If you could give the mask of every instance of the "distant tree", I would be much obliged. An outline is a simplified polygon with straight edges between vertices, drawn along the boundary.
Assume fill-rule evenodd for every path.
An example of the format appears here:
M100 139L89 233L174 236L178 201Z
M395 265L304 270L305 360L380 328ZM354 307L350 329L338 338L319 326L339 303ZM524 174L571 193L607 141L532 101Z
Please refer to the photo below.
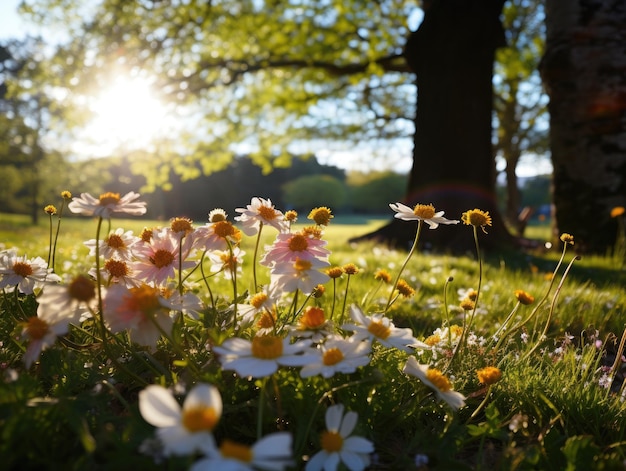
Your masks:
M348 181L350 192L350 200L349 205L351 209L358 212L375 213L389 213L389 203L399 201L404 197L408 176L388 171L385 172L372 172L361 176L351 175Z
M549 96L551 154L553 165L554 237L564 232L574 235L577 247L582 250L604 254L615 244L616 221L610 218L611 207L626 206L626 93L626 11L623 0L547 0L546 5L547 37L546 52L541 65L542 74Z
M285 208L295 209L299 211L307 211L318 206L325 206L330 208L335 211L339 210L346 201L347 191L345 184L336 178L328 175L314 175L312 176L303 176L287 183L283 187L283 195Z

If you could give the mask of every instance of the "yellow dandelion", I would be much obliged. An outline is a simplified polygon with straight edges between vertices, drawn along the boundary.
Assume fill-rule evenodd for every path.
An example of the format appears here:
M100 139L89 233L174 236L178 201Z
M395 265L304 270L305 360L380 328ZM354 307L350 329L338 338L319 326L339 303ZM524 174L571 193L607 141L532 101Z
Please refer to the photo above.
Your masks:
M66 190L65 190L61 192L61 197L64 199L71 199L72 197L72 193L70 191Z
M44 211L51 216L57 214L57 210L55 206L53 205L48 205L44 207Z
M326 289L324 285L318 284L314 289L312 293L312 296L316 298L319 298L323 296L325 292L325 288Z
M344 273L342 268L340 267L331 267L326 270L327 275L332 279L336 279L342 276L343 272Z
M521 304L526 305L532 304L535 300L533 296L526 292L522 290L515 290L514 294L516 298Z
M480 210L475 208L476 209L466 211L462 215L462 222L467 225L471 225L475 227L480 227L486 234L485 226L492 226L492 221L491 217L488 212Z
M414 295L415 291L405 280L401 279L399 279L396 288L398 291L403 297L408 298Z
M298 213L294 210L289 210L284 213L284 219L289 222L292 223L296 222L297 220Z
M334 217L332 214L330 209L326 207L316 207L309 213L308 218L314 220L316 224L321 225L327 226L332 218Z
M488 366L483 368L476 371L477 376L480 383L488 386L494 384L500 380L502 376L502 372L498 367Z
M377 280L382 281L386 283L390 283L391 281L391 274L387 271L383 269L380 269L374 273L374 279Z
M465 298L460 302L460 307L465 311L470 311L474 309L475 307L475 302L469 298Z
M357 274L359 270L357 266L355 264L349 263L347 264L345 264L342 268L345 273L349 275L355 275Z
M574 236L570 234L566 233L562 233L564 234L561 234L560 239L564 244L574 245Z

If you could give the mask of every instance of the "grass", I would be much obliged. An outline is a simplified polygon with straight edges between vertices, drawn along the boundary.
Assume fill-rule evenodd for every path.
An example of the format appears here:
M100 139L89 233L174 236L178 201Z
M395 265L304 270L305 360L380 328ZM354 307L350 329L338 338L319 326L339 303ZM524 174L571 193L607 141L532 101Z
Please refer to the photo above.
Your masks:
M558 272L553 272L564 252L488 254L481 267L475 257L424 254L417 250L400 275L416 293L398 297L387 310L391 286L373 277L382 268L394 279L407 255L375 244L348 245L348 238L369 232L387 220L336 217L324 231L332 266L356 265L358 272L327 281L325 294L318 299L290 293L278 305L277 325L287 327L300 317L303 304L320 307L338 326L349 321L349 305L359 305L365 314L382 313L432 348L396 349L374 342L367 365L348 373L302 378L297 367L282 367L266 377L251 378L226 369L212 348L235 336L250 340L258 327L232 325L233 284L218 274L205 283L197 271L189 278L197 282L193 290L206 304L198 318L181 317L153 349L131 342L127 333L102 332L97 309L93 317L71 327L27 369L22 358L30 340L21 336L24 321L37 314L37 297L5 290L0 296L0 363L4 380L0 385L0 455L4 469L190 469L200 454L163 457L154 446L155 429L140 412L138 396L149 383L171 388L180 404L199 382L216 386L224 404L222 418L212 431L218 444L230 439L246 445L278 431L290 432L293 469L303 469L307 458L320 451L325 411L334 403L359 414L354 434L368 439L374 446L369 469L438 470L479 469L624 469L626 458L624 368L620 363L626 299L624 274L609 257L584 257L577 261L569 247ZM63 217L54 266L65 282L93 267L94 259L82 242L97 236L93 218ZM21 256L47 258L50 231L47 219L33 228L24 217L0 215L0 249L16 248ZM435 389L402 369L410 357L437 370L465 399L465 406L456 410L438 395L447 388ZM238 279L238 303L247 304L246 290L254 285L250 268L256 238L243 236L244 271ZM135 231L168 223L134 219L113 219L111 227ZM476 371L486 367L498 367L503 377L492 384L480 383ZM459 305L468 292L481 288L475 309L463 310ZM531 305L519 304L513 291L522 290L535 298ZM266 268L258 266L258 285L271 282ZM276 232L265 227L261 247L272 242ZM546 237L546 227L528 228L535 238ZM464 230L472 238L472 227L456 226L437 230ZM338 331L347 337L352 332L348 328ZM306 220L292 229L301 230Z

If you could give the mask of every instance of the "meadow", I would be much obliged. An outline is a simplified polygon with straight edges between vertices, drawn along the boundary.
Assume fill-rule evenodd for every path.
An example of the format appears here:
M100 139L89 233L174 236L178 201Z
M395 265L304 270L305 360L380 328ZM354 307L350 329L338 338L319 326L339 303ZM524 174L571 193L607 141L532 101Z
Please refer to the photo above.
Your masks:
M435 229L428 228L438 215L426 206L407 216L416 229L416 244L409 254L372 243L349 244L351 237L369 232L391 218L332 217L327 208L314 208L289 224L289 215L259 199L231 216L212 211L207 221L149 221L124 214L123 198L113 196L75 203L71 213L64 199L62 217L52 211L34 228L24 216L0 215L0 458L3 469L121 470L125 469L202 470L290 469L459 470L553 470L626 469L625 284L623 261L610 256L577 256L575 235L563 235L560 246L538 253L482 253L479 243L489 236L489 225L482 212L467 214L457 225L443 219ZM476 242L477 252L459 256L425 253L419 243L420 230L463 231ZM55 270L30 284L17 283L36 274L36 256ZM548 235L545 227L529 227L529 236L541 239ZM111 259L128 266L126 275L111 271ZM129 210L140 215L140 204ZM461 220L461 214L442 217Z

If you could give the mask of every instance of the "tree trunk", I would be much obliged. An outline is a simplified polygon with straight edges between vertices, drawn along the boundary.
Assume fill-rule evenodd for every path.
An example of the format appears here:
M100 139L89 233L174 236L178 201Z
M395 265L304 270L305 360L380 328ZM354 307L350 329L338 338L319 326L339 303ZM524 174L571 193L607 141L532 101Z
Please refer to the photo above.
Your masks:
M406 44L405 55L408 64L415 73L418 93L415 129L413 165L404 203L411 206L418 203L435 205L436 210L445 210L445 218L460 219L463 212L476 208L490 212L494 226L488 229L489 234L482 238L486 245L495 245L511 240L496 205L495 179L496 171L492 148L492 115L493 101L492 78L495 49L504 45L504 35L499 17L505 0L433 0L424 3L424 19L418 30L411 34ZM422 231L422 242L438 250L464 251L475 247L470 230L455 226L442 226L435 231ZM415 235L415 225L395 220L383 228L364 237L377 239L398 247L409 247Z
M610 219L611 207L626 205L626 5L623 0L547 0L546 5L546 19L547 33L546 52L541 65L542 76L550 98L549 110L551 118L550 131L552 159L554 169L553 182L555 237L564 232L574 235L576 246L582 251L604 254L615 244L617 230L616 221Z

